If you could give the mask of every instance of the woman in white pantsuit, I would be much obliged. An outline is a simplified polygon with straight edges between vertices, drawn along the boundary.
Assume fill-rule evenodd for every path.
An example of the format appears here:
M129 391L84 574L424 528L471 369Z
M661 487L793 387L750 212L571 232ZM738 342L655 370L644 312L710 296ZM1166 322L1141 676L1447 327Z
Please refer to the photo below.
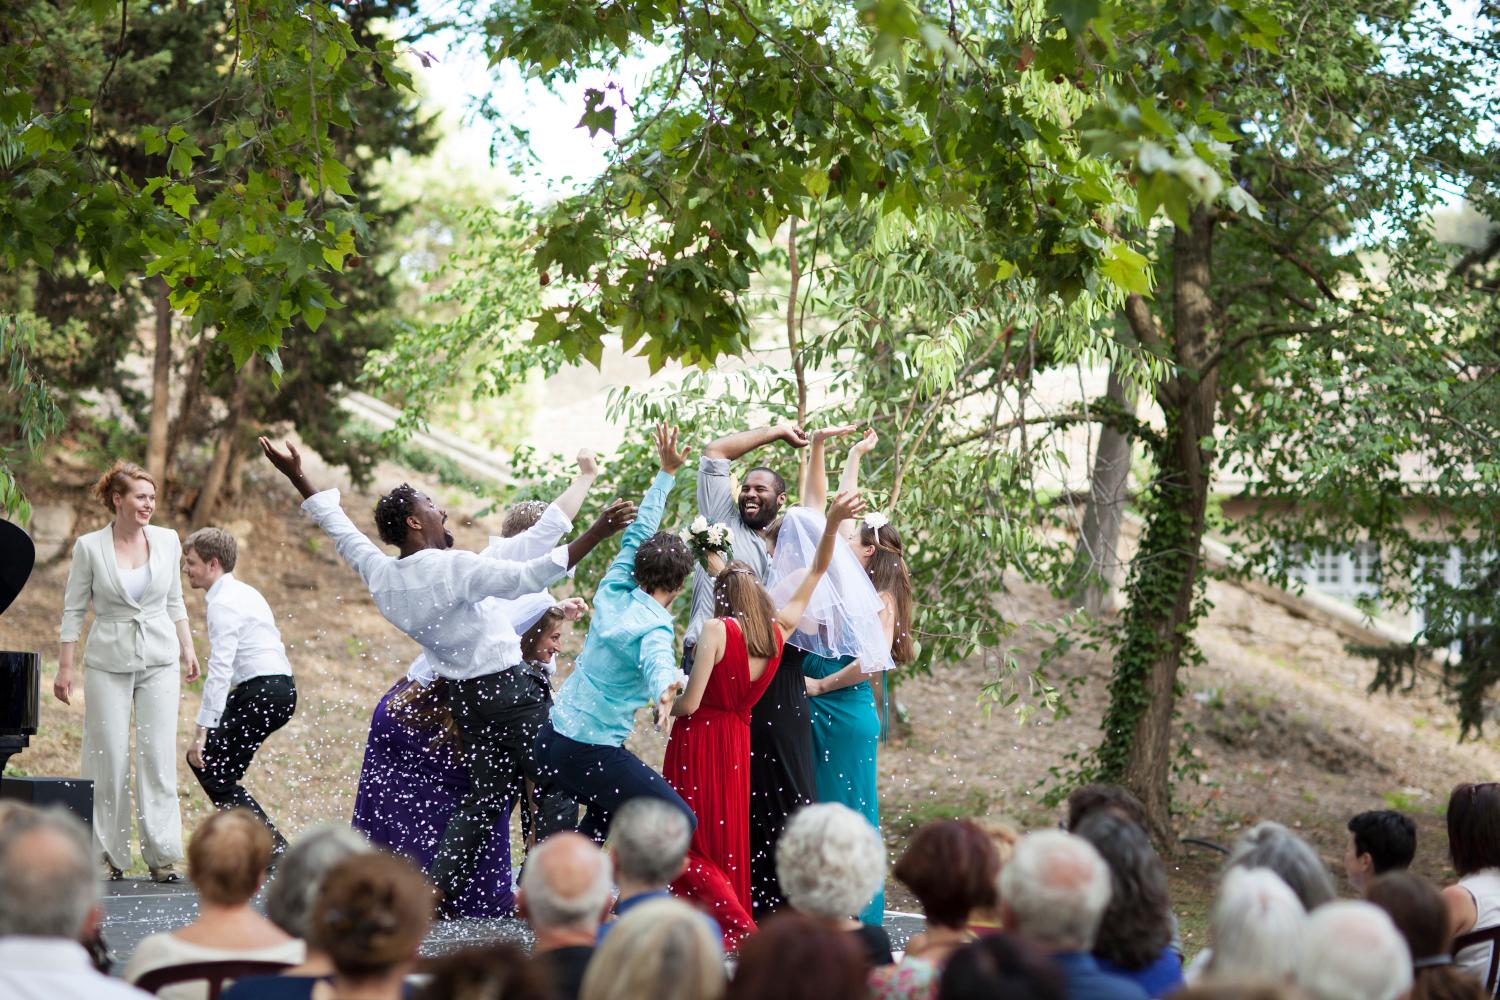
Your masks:
M89 604L96 615L85 646L82 671L85 710L81 776L94 782L93 834L107 877L117 879L130 864L129 753L132 708L135 716L136 810L143 856L156 882L179 881L176 863L183 857L181 819L176 786L176 744L180 683L173 661L182 661L188 682L198 679L199 671L182 595L180 540L174 530L149 525L157 499L154 479L138 465L117 461L93 491L115 518L110 525L79 537L74 545L60 633L60 665L53 693L68 704L79 677L74 658Z

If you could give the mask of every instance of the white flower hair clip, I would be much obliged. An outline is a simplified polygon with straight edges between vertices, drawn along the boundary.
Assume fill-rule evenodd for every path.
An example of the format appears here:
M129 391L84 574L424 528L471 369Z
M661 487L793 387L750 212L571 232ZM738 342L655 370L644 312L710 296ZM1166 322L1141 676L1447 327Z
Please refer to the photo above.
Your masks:
M879 511L872 510L866 513L863 518L863 524L872 530L877 532L890 523L888 517Z

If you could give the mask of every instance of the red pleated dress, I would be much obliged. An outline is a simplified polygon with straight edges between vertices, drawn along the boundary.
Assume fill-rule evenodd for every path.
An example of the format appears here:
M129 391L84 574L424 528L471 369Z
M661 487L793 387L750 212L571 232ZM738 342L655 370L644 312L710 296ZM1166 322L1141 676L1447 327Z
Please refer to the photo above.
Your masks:
M778 627L775 632L777 651L758 678L751 680L745 639L736 620L725 618L726 646L708 681L700 705L692 715L674 720L663 764L663 775L698 817L685 872L670 886L674 894L702 904L721 925L726 948L733 949L756 927L751 916L749 820L750 796L750 712L774 678L781 656L783 639Z

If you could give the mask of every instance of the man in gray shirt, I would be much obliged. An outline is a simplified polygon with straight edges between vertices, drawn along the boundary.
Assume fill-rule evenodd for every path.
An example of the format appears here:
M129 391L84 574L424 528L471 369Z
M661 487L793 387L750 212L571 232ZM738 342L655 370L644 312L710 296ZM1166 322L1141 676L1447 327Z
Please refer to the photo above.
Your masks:
M703 450L697 485L698 512L711 524L723 523L730 529L732 558L747 563L763 583L770 565L764 533L778 516L787 499L785 479L769 467L758 466L748 471L736 497L731 487L729 463L770 442L783 441L794 448L806 447L809 440L800 427L791 424L740 431L712 442ZM699 565L694 572L691 609L684 640L683 670L691 671L697 639L704 623L715 616L713 578Z

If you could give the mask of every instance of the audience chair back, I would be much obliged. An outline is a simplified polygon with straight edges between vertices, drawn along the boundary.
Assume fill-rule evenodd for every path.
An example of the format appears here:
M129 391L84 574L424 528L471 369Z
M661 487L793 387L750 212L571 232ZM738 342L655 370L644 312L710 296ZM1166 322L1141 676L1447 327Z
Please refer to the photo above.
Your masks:
M1454 939L1450 953L1455 956L1464 948L1488 943L1490 947L1490 957L1484 983L1485 992L1492 997L1497 994L1497 972L1500 972L1500 924L1473 930Z
M221 960L168 966L145 973L135 983L136 988L157 995L164 987L191 982L207 982L207 1000L218 1000L226 985L237 979L253 976L273 976L290 967L289 963L260 960Z

